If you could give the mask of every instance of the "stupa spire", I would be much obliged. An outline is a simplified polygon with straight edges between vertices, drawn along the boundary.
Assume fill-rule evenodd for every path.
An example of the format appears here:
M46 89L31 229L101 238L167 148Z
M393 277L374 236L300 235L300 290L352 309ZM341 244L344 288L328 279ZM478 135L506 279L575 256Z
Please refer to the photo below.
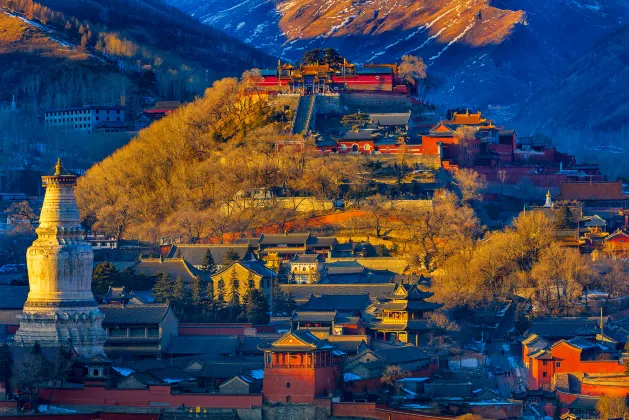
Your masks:
M38 237L27 251L27 263L30 291L21 316L20 327L16 334L16 342L31 345L38 341L42 346L55 346L71 344L78 353L85 356L90 356L103 353L105 333L102 327L103 314L99 310L91 290L93 259L93 252L91 247L86 241L74 192L77 176L66 174L59 158L53 175L42 177L46 192L40 216L40 222L36 232Z

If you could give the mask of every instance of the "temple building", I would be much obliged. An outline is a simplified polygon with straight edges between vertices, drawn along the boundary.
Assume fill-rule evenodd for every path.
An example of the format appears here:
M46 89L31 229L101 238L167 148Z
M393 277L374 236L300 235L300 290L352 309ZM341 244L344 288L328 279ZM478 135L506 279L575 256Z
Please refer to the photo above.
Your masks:
M106 336L102 324L104 315L99 310L91 290L93 262L93 252L91 246L86 242L74 193L76 182L76 176L67 174L58 160L54 175L42 177L46 192L40 217L40 223L36 231L38 237L27 251L27 261L30 290L20 318L20 326L14 340L17 345L33 345L37 342L44 347L71 345L79 355L88 357L103 353L103 348Z
M426 315L444 305L425 301L425 299L432 297L434 293L421 291L416 284L399 284L390 299L379 299L362 314L368 329L373 333L373 338L377 340L410 343L418 345L424 334L432 329Z
M311 402L317 397L327 396L330 392L338 387L337 381L340 375L337 366L338 358L341 353L337 351L335 346L324 340L319 339L308 330L291 330L272 343L259 347L264 353L264 393L265 399L271 402L280 402L307 403Z
M343 91L384 91L408 94L408 87L405 82L397 79L398 67L394 64L372 64L359 67L346 62L339 68L334 68L327 64L308 64L297 67L287 63L282 64L278 62L277 68L259 70L260 76L256 83L258 88L268 92L283 92L302 93L307 95L316 94L324 94Z

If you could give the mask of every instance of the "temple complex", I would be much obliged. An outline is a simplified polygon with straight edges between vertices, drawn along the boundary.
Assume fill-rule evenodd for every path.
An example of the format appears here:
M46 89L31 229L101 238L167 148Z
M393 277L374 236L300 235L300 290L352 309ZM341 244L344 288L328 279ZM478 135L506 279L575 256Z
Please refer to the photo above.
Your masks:
M27 251L27 261L30 290L20 318L20 327L15 336L16 345L33 345L37 342L44 347L67 345L73 347L78 354L87 357L103 353L103 347L105 340L105 332L102 327L103 315L99 310L91 290L93 262L93 252L91 246L86 242L74 193L76 182L76 176L67 174L58 160L54 175L42 177L46 192L40 217L40 223L36 231L38 237Z
M284 92L299 93L308 95L317 94L323 94L346 91L378 91L408 93L408 85L397 77L398 67L394 64L372 64L359 67L346 62L339 68L334 68L327 64L312 64L296 66L287 63L283 64L279 62L277 68L260 70L260 78L257 82L257 87L268 92Z

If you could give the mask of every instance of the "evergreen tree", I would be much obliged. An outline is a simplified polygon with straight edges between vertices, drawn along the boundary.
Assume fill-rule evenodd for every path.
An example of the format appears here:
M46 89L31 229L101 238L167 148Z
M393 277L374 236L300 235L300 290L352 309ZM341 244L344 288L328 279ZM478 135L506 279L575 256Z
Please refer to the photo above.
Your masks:
M0 380L7 384L11 379L13 375L13 364L14 362L10 347L4 342L0 347ZM5 389L8 391L10 387L5 385Z
M194 276L191 283L191 298L192 304L197 305L199 304L202 298L202 293L203 287L202 282L199 276Z
M235 304L240 304L240 281L236 269L234 268L231 273L230 280L230 303Z
M230 248L225 254L223 258L223 264L226 265L231 265L232 263L240 260L239 254L237 252Z
M217 285L217 289L216 300L221 303L225 303L225 282L222 277L218 279Z
M556 229L569 229L572 225L572 214L570 210L567 205L562 205L556 210L555 215L554 224Z
M244 298L244 314L248 322L255 324L266 324L270 321L268 303L267 299L261 290L254 288L248 290Z
M255 282L254 278L253 273L254 272L250 271L248 272L247 285L248 290L255 288Z
M116 267L110 262L106 261L96 265L93 271L92 284L92 290L95 295L101 295L106 293L109 287L114 286L116 279L120 278L120 273Z
M289 278L289 282L290 284L294 284L296 283L296 279L295 274L294 272L291 272Z
M213 279L211 279L206 283L205 288L205 300L209 301L213 301L215 300L214 293L214 284Z
M153 291L155 298L156 302L161 302L161 303L169 301L173 297L173 293L174 283L172 279L168 273L160 272L156 274L156 281L153 287Z
M282 291L278 280L277 278L273 280L272 295L272 310L275 315L279 316L283 316L291 314L294 310L296 305L291 292L287 294L283 291Z
M207 273L211 274L215 272L216 270L216 264L214 260L213 256L210 250L208 249L204 257L202 264L201 270Z
M186 300L184 283L183 282L182 278L178 275L173 285L172 296L177 302L183 302Z

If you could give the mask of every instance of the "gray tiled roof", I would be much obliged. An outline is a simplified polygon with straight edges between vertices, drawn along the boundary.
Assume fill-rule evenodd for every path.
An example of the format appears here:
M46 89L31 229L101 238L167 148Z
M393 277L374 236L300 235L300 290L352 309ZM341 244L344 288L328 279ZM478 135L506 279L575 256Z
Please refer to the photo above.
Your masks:
M340 261L336 262L332 262L324 263L328 275L337 275L352 274L361 273L365 271L365 267L355 261Z
M286 293L292 293L293 297L296 301L305 301L309 299L311 295L319 296L326 295L351 295L368 294L371 299L390 297L395 289L396 285L392 283L374 284L325 284L320 283L316 284L300 284L280 285L281 289Z
M238 336L173 336L165 352L169 354L178 355L194 355L213 354L228 355L235 354L240 342Z
M238 254L240 259L246 258L249 247L245 244L231 244L229 245L177 245L173 246L167 258L175 258L180 253L182 258L191 265L195 266L199 266L203 265L203 262L208 250L210 251L215 263L220 265L228 251L232 250Z
M314 322L319 322L317 321L326 322L333 322L336 316L336 311L308 311L298 310L294 312L291 321Z
M292 260L291 259L292 262L307 263L313 263L318 261L319 255L317 254L296 254Z
M130 305L126 306L116 305L99 305L99 309L104 313L105 317L103 321L103 326L121 324L156 324L160 323L167 313L169 309L168 304L148 304L144 305Z
M202 278L208 278L207 274L198 270L184 260L175 258L171 259L141 259L133 268L137 274L155 275L161 272L169 274L173 280L176 280L179 276L186 285L192 282L194 276Z
M390 364L394 364L417 361L418 360L425 360L430 359L429 355L417 347L410 345L406 345L408 346L383 350L376 350L375 352L377 355L385 360Z
M368 294L350 295L329 295L328 294L321 296L311 296L308 302L301 307L305 309L313 311L323 311L327 310L330 311L334 310L341 311L359 311L365 309L371 302L370 298Z
M282 244L299 245L303 244L305 245L309 237L309 233L288 233L283 235L267 235L263 234L260 238L259 243L262 245L275 245Z
M381 126L404 126L408 124L410 117L410 112L406 113L398 113L376 114L370 114L370 117L373 122Z
M587 336L596 334L598 324L600 320L596 317L581 317L577 318L569 317L549 317L536 319L532 321L528 333L531 334L536 334L541 337L553 339L562 338L572 338L576 336Z

